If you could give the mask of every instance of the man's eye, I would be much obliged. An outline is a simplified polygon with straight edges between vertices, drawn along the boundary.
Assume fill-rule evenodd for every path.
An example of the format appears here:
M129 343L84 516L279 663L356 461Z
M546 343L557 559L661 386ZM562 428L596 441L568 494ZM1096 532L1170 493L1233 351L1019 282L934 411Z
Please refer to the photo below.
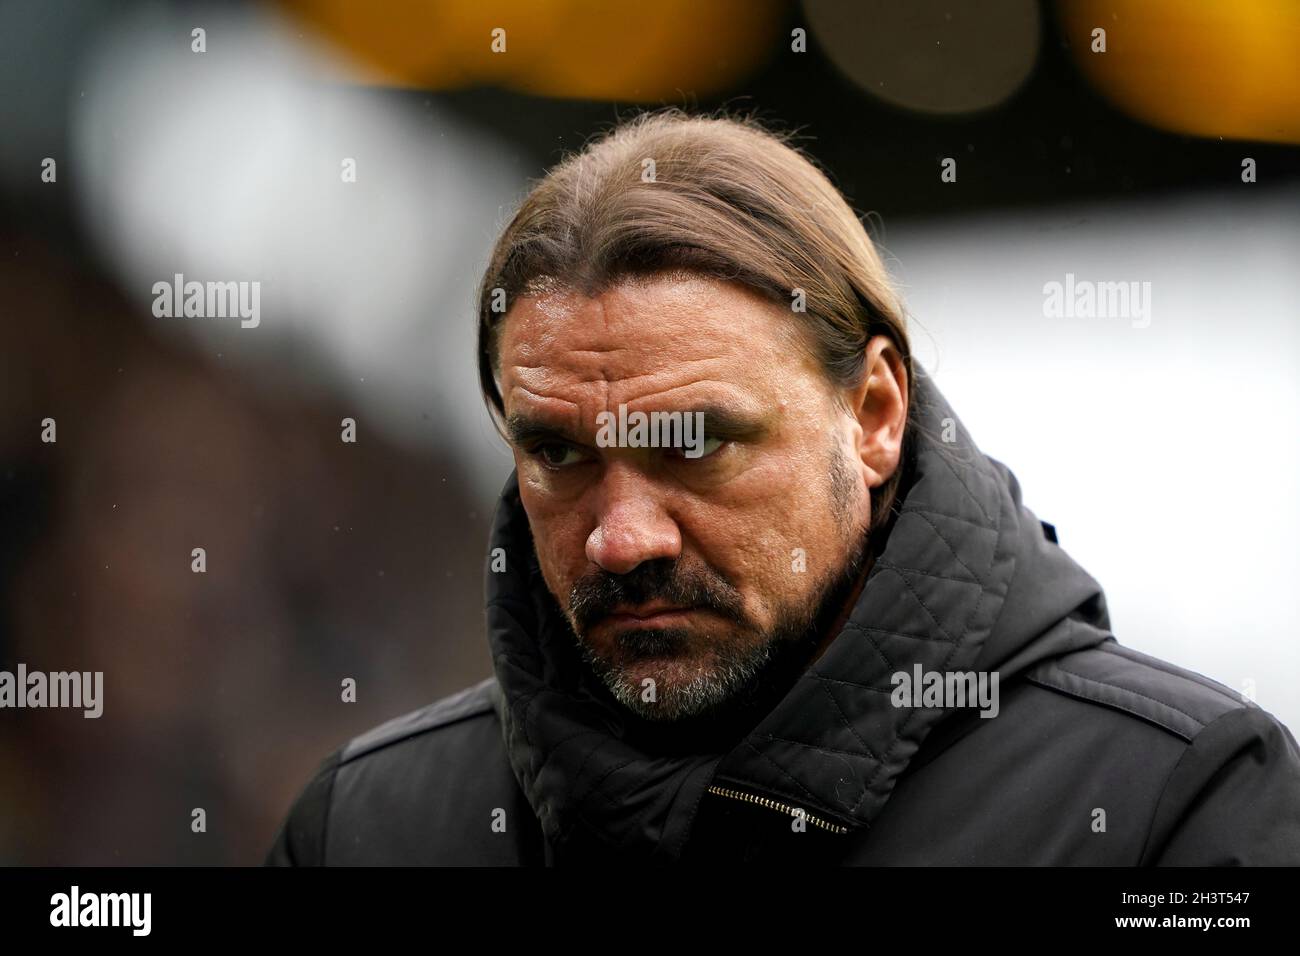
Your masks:
M701 453L700 457L708 457L718 450L725 443L724 439L713 436L706 436L702 444Z
M711 456L727 443L726 439L713 436L705 436L699 447L682 447L674 450L675 456L684 458L688 460L697 460Z
M560 468L575 464L582 460L582 455L574 446L561 443L550 443L539 446L533 450L533 454L542 460L545 465L552 468Z

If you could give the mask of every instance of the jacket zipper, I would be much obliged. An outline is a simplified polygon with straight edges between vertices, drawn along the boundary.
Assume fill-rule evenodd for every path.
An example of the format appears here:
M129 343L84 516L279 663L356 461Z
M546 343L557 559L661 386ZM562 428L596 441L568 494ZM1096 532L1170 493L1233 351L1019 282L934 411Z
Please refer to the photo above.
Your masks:
M760 796L732 789L712 785L707 788L708 793L761 806L795 817L801 815L809 822L832 833L843 834L848 832L848 828L829 822L798 808Z

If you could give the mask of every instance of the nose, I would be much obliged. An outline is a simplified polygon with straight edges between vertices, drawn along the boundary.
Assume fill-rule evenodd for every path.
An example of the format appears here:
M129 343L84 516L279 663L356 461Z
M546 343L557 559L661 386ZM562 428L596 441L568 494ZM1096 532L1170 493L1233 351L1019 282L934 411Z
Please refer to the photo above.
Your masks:
M595 490L597 501L596 525L586 541L586 556L592 563L613 574L627 574L644 562L662 558L677 559L681 552L681 534L676 522L662 505L663 492L628 463L613 462L607 465L601 483Z

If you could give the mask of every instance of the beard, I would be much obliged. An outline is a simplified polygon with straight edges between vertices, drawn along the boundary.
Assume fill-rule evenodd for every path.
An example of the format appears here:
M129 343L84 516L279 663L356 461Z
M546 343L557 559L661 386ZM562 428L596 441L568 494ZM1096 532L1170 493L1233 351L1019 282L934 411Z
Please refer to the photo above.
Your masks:
M773 623L764 630L748 619L741 594L721 573L707 565L675 559L648 560L622 576L599 570L580 578L570 589L567 614L584 662L610 697L645 724L647 734L671 724L669 736L698 745L702 739L746 731L781 699L807 667L855 588L869 559L868 528L853 525L855 483L842 453L832 452L829 474L831 509L847 552L841 566L827 573L807 595L778 608ZM611 646L598 653L588 636L592 627L621 605L637 606L660 599L671 606L705 611L732 626L732 634L710 640L707 631L681 627L622 628L615 633ZM651 661L686 659L702 642L708 642L702 662L687 678L659 686L641 674Z

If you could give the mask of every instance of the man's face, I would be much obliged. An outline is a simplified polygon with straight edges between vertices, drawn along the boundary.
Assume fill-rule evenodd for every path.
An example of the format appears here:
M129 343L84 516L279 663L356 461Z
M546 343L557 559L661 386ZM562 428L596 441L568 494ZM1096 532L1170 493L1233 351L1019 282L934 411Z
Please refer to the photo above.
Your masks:
M708 712L745 688L781 644L805 635L828 595L861 551L869 520L868 486L880 482L859 458L863 429L804 346L798 316L734 283L680 274L626 280L594 298L562 290L518 299L505 320L500 343L500 382L521 492L544 578L579 639L585 657L619 700L648 719L669 720ZM705 439L698 458L683 448L601 446L600 423L618 420L621 404L628 412L703 412Z

